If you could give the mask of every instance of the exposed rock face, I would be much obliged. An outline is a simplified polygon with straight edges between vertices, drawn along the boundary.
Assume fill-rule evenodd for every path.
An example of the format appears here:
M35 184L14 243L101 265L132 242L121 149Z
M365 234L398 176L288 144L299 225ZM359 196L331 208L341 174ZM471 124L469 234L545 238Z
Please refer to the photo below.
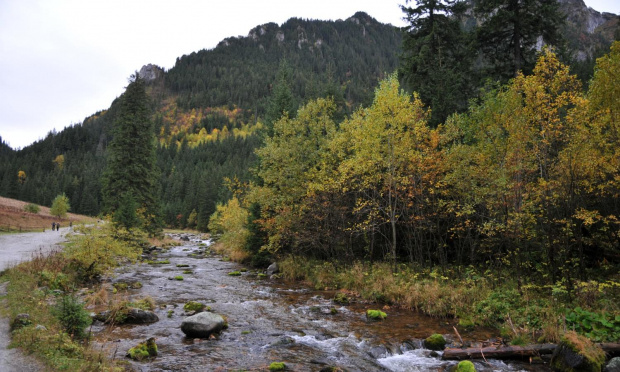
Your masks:
M220 315L209 312L202 312L186 318L182 321L181 329L187 337L202 338L207 338L212 334L221 331L226 325L226 321Z
M161 67L152 64L148 64L148 65L143 66L140 70L138 74L140 78L144 79L146 82L150 82L155 80L159 78L159 77L163 75L164 71Z
M566 24L562 32L569 43L570 48L574 50L574 56L577 60L582 61L593 56L596 49L602 46L601 42L610 45L614 38L614 32L618 27L620 16L609 13L602 13L586 6L583 0L559 0L561 10L566 16Z

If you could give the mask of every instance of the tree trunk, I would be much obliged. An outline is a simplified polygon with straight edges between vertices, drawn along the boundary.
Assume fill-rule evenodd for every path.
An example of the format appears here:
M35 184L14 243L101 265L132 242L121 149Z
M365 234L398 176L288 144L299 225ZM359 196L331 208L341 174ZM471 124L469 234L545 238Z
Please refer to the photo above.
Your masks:
M524 346L508 346L500 347L492 346L480 348L473 348L457 349L455 348L445 349L441 359L448 360L481 359L485 358L504 359L520 359L524 357L536 356L546 354L551 354L557 346L556 344L536 344ZM616 355L620 354L620 343L600 343L599 346L609 355Z

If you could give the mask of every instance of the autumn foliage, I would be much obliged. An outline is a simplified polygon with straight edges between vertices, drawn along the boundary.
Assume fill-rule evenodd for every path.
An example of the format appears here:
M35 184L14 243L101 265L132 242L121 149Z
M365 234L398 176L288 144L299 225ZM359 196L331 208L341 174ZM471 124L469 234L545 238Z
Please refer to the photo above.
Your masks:
M428 125L429 112L414 93L413 98L401 90L396 76L389 77L378 86L372 106L360 109L342 123L333 121L333 101L322 99L312 101L301 108L294 120L285 116L274 124L274 133L257 152L260 162L256 170L258 180L228 208L236 209L258 203L261 207L260 219L255 220L268 235L263 248L277 254L291 253L326 259L354 260L379 259L422 266L482 264L490 268L503 268L520 284L530 282L559 283L570 291L573 280L588 278L593 267L600 273L611 272L620 255L618 194L620 184L619 89L620 43L616 42L608 55L598 60L594 79L585 95L578 80L550 49L543 50L531 76L518 75L506 86L487 90L479 101L470 105L468 112L452 117L434 129Z

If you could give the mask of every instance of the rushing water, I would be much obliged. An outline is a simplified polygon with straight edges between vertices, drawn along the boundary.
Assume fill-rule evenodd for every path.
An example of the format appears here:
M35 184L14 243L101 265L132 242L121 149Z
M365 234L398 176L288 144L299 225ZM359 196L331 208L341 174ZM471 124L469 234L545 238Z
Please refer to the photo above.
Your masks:
M380 322L367 322L364 315L367 308L376 308L376 305L356 304L342 306L332 303L333 292L316 291L298 286L291 286L275 280L261 279L253 272L244 272L241 277L228 276L228 273L243 268L237 264L225 261L221 257L211 254L206 243L197 239L182 246L160 251L155 260L169 260L170 264L126 266L113 281L133 282L138 281L144 285L141 289L130 290L129 296L138 298L150 295L158 306L155 311L160 320L150 325L107 326L97 323L93 328L98 344L117 358L122 358L129 348L150 337L155 337L160 353L155 359L142 362L130 362L137 371L265 371L271 362L284 362L290 371L319 371L326 367L338 367L345 371L449 371L456 362L442 361L439 355L423 348L420 340L434 333L443 333L450 343L452 339L452 325L446 321L425 317L410 311L395 309L387 309L388 318ZM189 300L205 303L215 312L227 318L229 327L216 337L208 339L186 339L179 326L187 315L182 307ZM543 365L531 366L525 363L513 364L490 360L475 363L478 371L547 371ZM491 334L483 330L461 335L473 341L487 339ZM184 281L170 280L177 275L182 275ZM191 270L193 274L182 274L186 270Z

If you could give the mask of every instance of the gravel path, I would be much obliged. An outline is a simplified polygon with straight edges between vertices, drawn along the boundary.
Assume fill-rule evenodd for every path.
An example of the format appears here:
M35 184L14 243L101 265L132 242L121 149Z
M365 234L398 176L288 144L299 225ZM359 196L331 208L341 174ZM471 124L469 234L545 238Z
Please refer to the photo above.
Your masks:
M30 233L12 234L0 235L0 271L4 270L15 265L20 262L30 259L35 252L47 252L52 250L65 240L65 235L69 232L70 228L61 228L60 231L51 231ZM18 349L9 349L8 346L10 342L9 327L9 319L0 317L0 371L5 372L34 372L43 371L46 369L35 360L26 356ZM0 297L6 293L6 282L0 285Z

